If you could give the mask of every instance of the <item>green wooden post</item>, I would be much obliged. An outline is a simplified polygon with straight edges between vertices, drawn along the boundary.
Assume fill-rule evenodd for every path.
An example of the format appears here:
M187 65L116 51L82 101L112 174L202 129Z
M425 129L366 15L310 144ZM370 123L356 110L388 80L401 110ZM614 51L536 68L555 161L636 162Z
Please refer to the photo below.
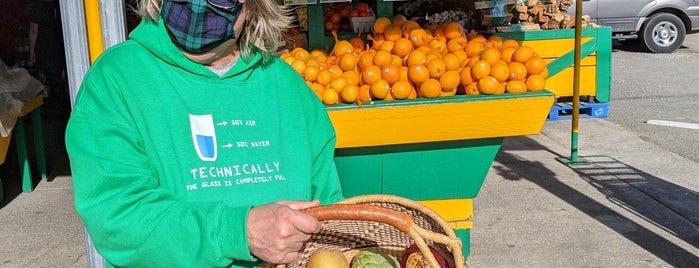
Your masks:
M37 164L37 169L42 180L47 179L47 171L46 166L45 151L42 128L41 109L38 108L31 112L32 120L33 132L35 152Z
M22 186L23 192L31 192L33 189L33 182L31 172L30 163L28 155L23 118L18 118L15 126L13 130L15 131L16 146L18 158L19 170L22 182Z

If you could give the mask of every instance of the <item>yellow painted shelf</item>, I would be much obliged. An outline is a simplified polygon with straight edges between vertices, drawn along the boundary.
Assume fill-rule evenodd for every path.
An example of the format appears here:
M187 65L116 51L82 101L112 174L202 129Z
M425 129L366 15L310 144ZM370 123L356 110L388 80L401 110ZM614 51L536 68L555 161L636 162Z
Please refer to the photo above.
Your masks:
M372 103L365 103L361 109L354 105L335 105L326 107L337 134L337 149L348 148L462 140L519 136L539 133L554 102L554 94L548 91L514 94L488 95L466 95L432 99L425 98L397 101L379 101Z

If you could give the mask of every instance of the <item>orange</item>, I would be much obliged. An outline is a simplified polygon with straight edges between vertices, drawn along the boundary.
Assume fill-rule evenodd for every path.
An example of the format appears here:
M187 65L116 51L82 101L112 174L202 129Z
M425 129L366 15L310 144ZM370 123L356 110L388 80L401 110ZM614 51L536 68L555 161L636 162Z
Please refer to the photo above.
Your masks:
M442 29L444 36L448 39L453 39L455 38L464 36L464 30L460 24L457 22L454 21L446 23Z
M441 53L445 52L447 48L447 44L446 41L439 39L432 39L428 44L431 49L441 54Z
M478 81L478 89L480 93L485 94L496 94L499 86L500 86L500 82L498 82L494 77L488 76L484 77Z
M479 95L480 93L479 89L478 88L478 82L474 82L464 86L465 87L464 90L466 95Z
M458 50L460 51L455 51L451 53L455 55L459 58L460 62L460 67L461 67L465 66L468 62L468 56L464 50Z
M412 20L408 20L401 26L401 30L405 38L409 38L410 36L410 32L415 29L419 29L421 28L417 22Z
M441 59L439 58L429 60L426 66L429 72L431 78L438 78L442 76L446 71L446 66L445 62Z
M530 91L540 91L544 89L545 89L546 80L543 76L539 75L529 75L526 79L527 90Z
M398 15L395 15L392 22L394 25L401 26L407 21L407 19L404 15L400 14L396 14Z
M381 79L381 69L375 65L371 65L366 68L362 73L362 80L363 80L365 84L371 84L375 81Z
M366 84L359 87L358 99L363 102L366 102L371 101L370 87L372 86Z
M542 71L539 75L543 76L544 78L548 78L549 74L549 72L548 68L545 68L544 71Z
M526 69L528 74L541 74L547 66L544 60L537 56L534 56L525 62Z
M384 34L384 38L388 41L395 41L402 37L403 37L401 27L394 25L390 25L385 29Z
M323 69L318 72L317 76L315 81L319 84L325 86L329 85L332 81L333 78L332 75L328 69Z
M479 34L476 34L470 37L470 41L477 42L481 43L485 45L488 43L487 39L483 36Z
M354 52L354 47L349 41L345 40L340 40L340 41L336 43L333 50L333 54L338 57L346 53L350 53Z
M512 60L522 63L524 63L536 54L534 51L531 47L527 46L520 46L520 47L516 49L512 56Z
M472 40L467 43L464 49L464 50L469 58L475 56L479 56L481 53L485 48L484 44L480 42L477 42Z
M427 62L427 57L426 53L421 50L413 50L408 56L406 61L407 65L407 66L422 65L426 64Z
M358 61L358 56L354 53L347 53L340 56L338 64L340 68L344 71L349 71L355 69L357 65Z
M504 94L506 91L506 84L508 83L504 82L499 82L498 85L497 89L495 94Z
M335 89L338 93L342 91L342 90L348 83L347 79L343 77L340 77L333 79L333 81L326 87L329 88Z
M391 51L395 43L392 41L384 41L382 42L381 42L378 48L378 50L383 50L389 52Z
M467 39L464 37L456 37L458 38L449 39L449 41L447 41L447 51L450 52L458 51L463 50L467 44Z
M315 83L312 83L308 85L316 95L318 98L318 99L322 101L323 95L324 95L325 87L319 84Z
M512 61L512 57L517 48L515 47L504 47L506 48L502 48L502 50L500 54L501 56L501 60L505 61L505 62L509 63Z
M311 59L306 62L306 67L313 66L315 66L320 68L320 65L316 59Z
M296 59L291 62L291 64L292 68L296 70L299 74L303 74L306 67L306 65L304 61L300 59Z
M381 73L381 78L385 80L390 84L392 85L396 82L400 80L400 66L398 66L393 64L389 64L385 66L384 66Z
M454 90L458 87L461 82L461 78L459 72L455 71L446 71L439 79L442 91L450 91Z
M518 48L520 46L518 42L516 40L510 39L506 39L502 41L501 48L511 47L516 48Z
M480 59L483 60L487 61L491 66L501 60L501 56L499 51L495 48L489 47L488 48L484 48L480 54Z
M419 86L419 92L422 97L429 98L435 98L440 96L442 91L440 83L437 79L430 78Z
M409 66L408 76L410 80L411 81L417 85L419 85L424 82L428 79L430 78L430 73L429 71L425 65L412 65L414 66Z
M356 70L351 70L343 73L341 76L347 79L348 84L351 84L358 85L361 78L359 77L361 77L360 73Z
M339 102L339 94L333 89L325 89L325 90L322 97L322 102L327 105L331 105L336 104Z
M345 103L356 103L359 95L359 86L350 84L349 84L344 87L340 93L340 100Z
M471 75L475 80L479 80L484 77L488 76L491 72L491 66L488 62L483 60L479 60L472 66L471 67Z
M427 43L427 33L424 29L420 28L412 29L409 33L409 39L412 43L414 47L418 47L425 46Z
M390 93L393 98L397 100L406 99L411 95L414 90L413 86L410 82L406 81L397 81L391 88Z
M456 70L461 67L461 61L459 57L456 54L452 53L446 53L442 58L442 59L445 63L446 69L449 70Z
M522 93L527 92L527 86L525 82L523 81L508 81L506 87L506 92L509 93Z
M357 65L359 70L363 70L370 65L373 65L373 61L374 53L376 52L371 51L367 51L365 52L364 52L358 56L358 61Z
M352 44L354 50L352 52L359 53L365 50L365 44L364 40L359 37L354 37L350 39L349 40L350 44Z
M372 97L372 99L377 99L381 100L386 98L389 94L391 89L391 86L385 80L381 79L376 80L370 84L370 93Z
M510 70L508 66L504 63L497 63L493 65L492 64L491 69L490 76L492 76L498 80L498 81L503 82L507 81L510 75Z
M393 64L398 66L402 66L403 64L403 58L400 57L396 55L392 55L391 58L391 63L389 64Z
M519 81L523 81L527 76L527 70L524 64L523 64L519 62L510 62L508 65L510 72L509 80L512 81L514 80Z
M304 62L308 61L311 57L309 52L303 48L297 47L298 48L294 48L291 53L297 59L303 60Z
M392 24L391 20L389 18L385 17L379 17L374 21L373 28L373 33L378 34L383 34L388 26Z
M380 68L384 67L386 65L390 64L392 61L392 55L387 51L381 50L374 52L373 63L374 65Z
M478 56L474 56L469 58L467 63L466 66L471 67L477 63L479 60L480 62L480 57Z
M391 49L392 54L396 55L402 58L410 54L413 50L414 49L413 44L408 38L399 38L399 39L395 41L392 50Z
M316 66L307 66L304 71L303 74L304 79L307 81L315 81L317 77L320 70L320 68Z
M470 67L466 67L461 70L460 75L461 84L465 86L475 82L471 75L471 72Z
M318 59L320 57L327 57L327 55L325 51L320 49L312 49L314 50L310 51L310 55L312 59Z
M332 75L333 79L335 79L341 76L344 71L337 65L332 65L328 67L328 69Z
M442 54L436 51L431 50L426 53L426 61L428 62L434 59L440 59L442 56Z
M497 35L492 35L486 39L493 44L493 47L498 48L500 48L504 40L503 38Z

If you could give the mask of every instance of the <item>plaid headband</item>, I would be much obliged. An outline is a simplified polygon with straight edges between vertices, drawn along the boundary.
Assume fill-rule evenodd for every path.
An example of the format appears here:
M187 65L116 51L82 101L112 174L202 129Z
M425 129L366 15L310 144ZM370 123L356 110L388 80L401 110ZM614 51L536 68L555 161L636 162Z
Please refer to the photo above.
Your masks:
M222 43L235 37L233 26L240 11L243 5L236 0L164 0L161 10L161 15L170 36L174 44L181 49L193 53L201 53L209 51Z

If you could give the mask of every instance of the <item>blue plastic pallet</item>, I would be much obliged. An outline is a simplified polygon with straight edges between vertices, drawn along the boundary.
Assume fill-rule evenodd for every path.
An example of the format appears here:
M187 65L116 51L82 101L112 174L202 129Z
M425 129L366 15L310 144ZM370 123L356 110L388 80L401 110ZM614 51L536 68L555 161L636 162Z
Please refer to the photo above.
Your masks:
M580 118L604 118L608 116L609 110L609 103L592 103L580 102L578 107L579 113ZM572 102L558 102L553 105L547 118L547 120L553 121L558 120L568 120L572 118L573 109Z

